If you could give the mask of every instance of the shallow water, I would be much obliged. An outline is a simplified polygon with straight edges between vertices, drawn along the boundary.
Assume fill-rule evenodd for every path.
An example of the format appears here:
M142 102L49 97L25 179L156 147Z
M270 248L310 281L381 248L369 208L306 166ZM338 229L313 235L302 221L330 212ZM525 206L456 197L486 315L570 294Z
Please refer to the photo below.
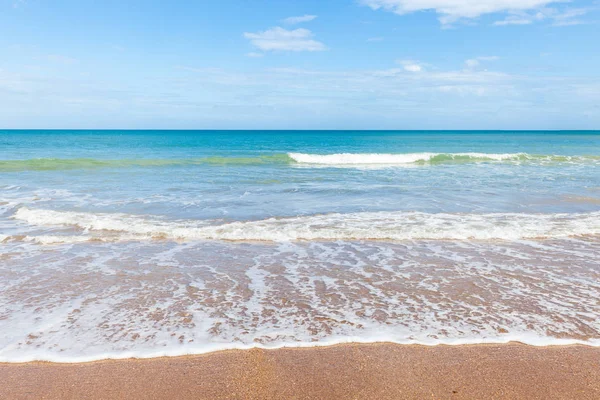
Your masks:
M330 344L335 342L388 340L403 343L475 343L517 340L531 344L600 343L600 133L588 132L240 132L0 131L0 361L50 360L67 362L116 357L188 354L235 347Z

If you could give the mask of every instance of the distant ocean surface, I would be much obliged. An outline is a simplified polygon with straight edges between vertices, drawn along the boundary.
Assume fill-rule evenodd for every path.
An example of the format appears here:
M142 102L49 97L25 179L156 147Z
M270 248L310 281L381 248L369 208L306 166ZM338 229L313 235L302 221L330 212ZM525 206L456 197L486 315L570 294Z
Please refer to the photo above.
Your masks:
M333 343L388 341L400 343L442 344L522 342L537 345L581 343L600 347L600 132L237 131L0 131L0 363L39 360L71 362L113 358L192 354L234 348L328 345Z

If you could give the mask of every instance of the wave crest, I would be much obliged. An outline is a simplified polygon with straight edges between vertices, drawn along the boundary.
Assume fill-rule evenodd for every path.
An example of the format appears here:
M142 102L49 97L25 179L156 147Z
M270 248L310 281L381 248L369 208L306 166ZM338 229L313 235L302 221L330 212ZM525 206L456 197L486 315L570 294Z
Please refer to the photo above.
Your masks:
M341 166L348 165L392 165L421 164L464 163L487 162L554 162L587 162L600 161L600 157L596 156L572 156L550 155L533 155L525 153L506 153L502 154L486 153L438 153L424 152L422 153L388 154L380 153L343 153L324 155L300 153L288 153L289 157L297 163L305 164Z

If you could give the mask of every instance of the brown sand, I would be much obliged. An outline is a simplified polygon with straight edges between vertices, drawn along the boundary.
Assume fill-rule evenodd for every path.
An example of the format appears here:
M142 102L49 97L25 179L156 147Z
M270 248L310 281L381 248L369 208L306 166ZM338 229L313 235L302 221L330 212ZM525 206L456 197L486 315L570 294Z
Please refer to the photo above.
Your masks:
M31 363L23 364L0 364L0 399L304 399L600 399L600 348L573 346L536 348L519 344L462 346L405 346L389 344L352 344L318 348L269 350L225 351L205 355L141 360L104 361L78 364Z

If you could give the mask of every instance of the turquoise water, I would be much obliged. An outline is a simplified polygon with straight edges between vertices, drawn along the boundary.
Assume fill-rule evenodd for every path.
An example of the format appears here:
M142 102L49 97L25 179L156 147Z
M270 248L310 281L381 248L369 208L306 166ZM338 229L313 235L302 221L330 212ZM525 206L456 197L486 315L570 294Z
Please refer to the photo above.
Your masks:
M600 183L600 134L592 132L324 132L118 131L6 131L0 133L1 158L0 163L1 183L5 186L21 186L20 191L61 190L73 195L51 199L50 208L105 212L147 213L175 218L222 218L234 220L259 219L274 216L310 215L314 213L403 210L433 212L579 212L598 210L598 204L579 199L596 196ZM515 159L500 161L438 156L437 160L391 165L381 164L347 165L299 163L288 157L288 153L321 154L395 154L434 153L451 154L470 153L515 155Z
M557 132L173 131L0 131L0 277L5 288L0 295L0 348L0 360L46 359L64 361L113 357L188 354L224 348L383 340L425 343L447 343L518 340L535 344L577 341L591 345L600 340L599 272L600 232L600 132ZM117 326L129 333L117 335Z

